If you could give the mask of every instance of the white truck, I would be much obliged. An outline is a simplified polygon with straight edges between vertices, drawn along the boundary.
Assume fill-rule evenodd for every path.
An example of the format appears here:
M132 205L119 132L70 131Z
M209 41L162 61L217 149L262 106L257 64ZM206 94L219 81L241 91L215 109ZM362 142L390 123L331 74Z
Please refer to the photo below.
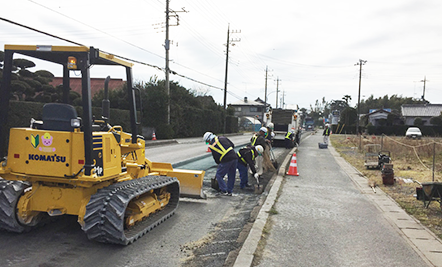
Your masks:
M301 138L300 117L297 109L273 109L266 114L267 120L266 126L272 129L274 134L273 143L273 147L285 146L285 138L288 132L293 132L292 138L290 143L290 147L298 146Z

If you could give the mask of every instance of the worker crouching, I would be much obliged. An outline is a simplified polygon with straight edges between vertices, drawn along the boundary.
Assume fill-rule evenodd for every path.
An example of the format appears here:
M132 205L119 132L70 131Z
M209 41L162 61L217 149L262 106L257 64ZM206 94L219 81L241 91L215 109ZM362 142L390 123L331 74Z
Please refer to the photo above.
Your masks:
M248 182L248 168L249 166L254 177L258 182L259 175L256 170L255 165L255 158L262 154L265 151L261 145L256 145L258 146L246 147L242 148L238 151L237 155L238 157L237 166L240 176L240 188L243 189L246 187L251 187Z
M234 150L234 144L227 138L223 136L217 136L211 132L206 132L203 137L205 142L209 143L213 158L218 165L216 174L215 176L218 183L221 194L231 196L233 191L235 180L237 164L237 156ZM228 177L227 184L225 182L223 177L227 174Z

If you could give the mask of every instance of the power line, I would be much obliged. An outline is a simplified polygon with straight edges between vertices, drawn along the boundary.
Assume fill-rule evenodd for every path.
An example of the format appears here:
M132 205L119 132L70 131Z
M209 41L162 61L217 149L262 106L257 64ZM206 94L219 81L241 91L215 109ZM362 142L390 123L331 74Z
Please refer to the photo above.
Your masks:
M87 47L87 46L71 40L55 35L36 29L16 22L7 19L0 16L0 20L10 23L17 26L25 28L29 30L37 32L60 40L80 46ZM159 70L164 71L165 69L155 65L150 64L140 61L132 59L119 55L115 54L102 50L102 51L120 58L126 60L148 66ZM171 73L178 76L185 78L194 82L199 83L206 86L215 88L220 89L219 87L213 86L197 80L178 73L171 70L170 71Z
M79 43L54 35L44 32L28 26L12 21L2 17L0 17L0 20L2 20L9 23L34 31L42 34L47 35L54 38L68 42L79 46L86 46Z
M163 57L157 54L147 50L141 47L126 41L120 38L110 34L92 26L88 25L84 23L83 22L59 12L36 2L32 0L27 0L35 4L47 9L60 15L75 21L83 25L91 28L99 32L109 36L125 43L132 46L149 53L158 57L163 58Z

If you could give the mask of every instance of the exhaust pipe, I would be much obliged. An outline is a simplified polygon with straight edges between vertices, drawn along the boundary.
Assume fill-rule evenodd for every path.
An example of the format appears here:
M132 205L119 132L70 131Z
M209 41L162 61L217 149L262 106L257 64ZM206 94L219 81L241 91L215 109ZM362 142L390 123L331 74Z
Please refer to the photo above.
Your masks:
M102 116L106 123L110 118L110 105L109 94L108 85L111 78L110 76L107 76L105 80L104 91L104 97L102 101Z

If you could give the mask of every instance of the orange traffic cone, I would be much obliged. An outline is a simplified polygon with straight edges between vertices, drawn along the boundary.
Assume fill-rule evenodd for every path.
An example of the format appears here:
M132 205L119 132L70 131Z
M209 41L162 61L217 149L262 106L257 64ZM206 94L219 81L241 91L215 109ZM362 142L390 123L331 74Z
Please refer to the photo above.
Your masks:
M298 169L297 171L297 166L296 153L294 153L292 157L291 162L289 168L289 172L288 170L287 175L299 176Z
M157 140L156 137L155 131L154 133L153 131L152 140Z
M209 146L206 151L207 152L211 152L210 146Z

